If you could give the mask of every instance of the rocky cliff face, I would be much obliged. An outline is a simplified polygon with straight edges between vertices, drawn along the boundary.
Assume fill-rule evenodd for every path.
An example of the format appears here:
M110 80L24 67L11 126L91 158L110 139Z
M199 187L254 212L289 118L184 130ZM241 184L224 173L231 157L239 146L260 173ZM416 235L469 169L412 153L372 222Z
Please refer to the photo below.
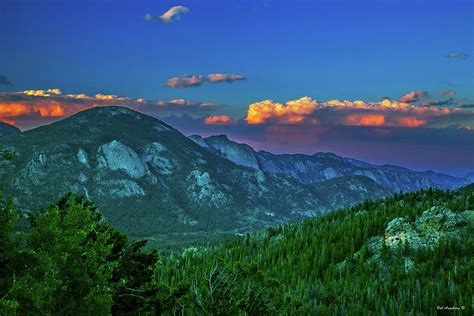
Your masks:
M415 251L433 249L439 246L441 242L454 239L460 240L472 232L474 221L474 211L468 210L461 213L456 213L446 207L438 206L434 206L421 214L414 222L406 218L396 218L392 220L387 224L384 235L371 238L368 244L368 248L372 256L369 260L373 260L380 263L384 246L391 253L395 253L403 249L403 258L406 271L413 269L414 263L413 256ZM360 253L356 253L355 257L360 256Z
M265 172L255 168L257 160L252 160L252 149L247 146L231 147L226 139L217 139L211 144L221 144L219 155L197 145L179 132L161 121L125 108L117 107L99 107L84 111L64 120L0 140L0 151L7 150L14 152L14 159L0 159L0 178L7 194L14 194L19 210L26 211L44 207L69 191L77 192L97 202L107 220L115 226L133 236L167 240L173 234L186 237L213 232L225 232L234 233L252 230L277 223L294 221L328 212L336 205L344 205L356 203L366 198L380 197L362 183L359 189L361 194L352 199L336 194L324 194L281 174ZM235 159L243 157L239 165L221 156Z
M396 218L388 223L385 231L385 235L381 238L376 239L372 246L377 247L383 244L394 250L406 243L411 249L428 248L436 247L442 240L449 238L460 238L463 232L472 221L473 211L466 211L463 213L455 213L449 209L441 206L434 206L420 215L414 222L410 222L407 218Z
M414 191L429 187L447 189L453 189L472 182L467 178L458 178L430 171L424 172L417 172L404 168L390 165L378 166L349 158L345 158L329 153L317 153L313 155L293 154L278 155L263 151L257 152L247 145L234 142L223 136L214 136L203 138L197 135L193 135L189 138L199 145L237 164L277 174L284 174L295 179L300 183L311 184L338 177L352 175L361 175L372 179L382 186L398 191Z

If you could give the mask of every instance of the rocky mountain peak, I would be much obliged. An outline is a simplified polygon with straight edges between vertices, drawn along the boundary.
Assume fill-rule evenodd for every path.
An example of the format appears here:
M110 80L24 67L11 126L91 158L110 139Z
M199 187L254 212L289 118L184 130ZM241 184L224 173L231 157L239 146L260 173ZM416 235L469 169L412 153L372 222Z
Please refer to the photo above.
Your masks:
M239 165L255 169L259 169L259 166L257 158L257 153L249 146L245 144L241 144L233 141L229 139L226 135L217 135L205 138L193 136L191 139L195 141L199 145L210 150L215 153Z

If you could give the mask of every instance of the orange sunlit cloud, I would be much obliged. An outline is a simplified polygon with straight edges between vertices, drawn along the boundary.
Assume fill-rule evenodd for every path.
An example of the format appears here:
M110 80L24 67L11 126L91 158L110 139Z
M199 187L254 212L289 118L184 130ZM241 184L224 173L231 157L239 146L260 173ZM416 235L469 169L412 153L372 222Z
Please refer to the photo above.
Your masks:
M424 98L428 97L428 93L424 91L416 90L406 94L400 98L400 102L405 103L410 103L419 101L423 98Z
M303 98L285 103L286 104L276 103L270 100L258 102L249 105L247 112L247 116L245 119L248 124L262 124L268 121L275 120L282 123L299 123L303 121L305 117L312 113L314 109L318 106L317 102L308 97L303 97Z
M204 121L204 124L209 125L232 125L237 123L237 122L226 115L220 115L216 116L211 116L207 117Z
M322 125L336 125L394 127L418 127L430 124L448 123L452 117L463 118L467 121L474 116L474 111L468 111L458 108L450 108L442 106L448 102L431 101L435 106L424 106L386 99L379 102L373 102L341 100L332 100L324 102L319 102L307 97L298 100L279 103L269 100L262 101L250 104L247 110L246 122L251 125L266 124L306 124L316 122ZM421 95L417 91L414 95Z
M31 127L41 125L41 122L49 122L55 118L61 118L92 107L101 106L125 106L140 111L151 114L157 112L161 113L165 111L172 113L176 111L185 111L188 113L195 111L211 111L221 106L215 104L199 102L193 102L182 99L167 101L152 101L141 98L135 99L113 95L98 94L91 96L84 94L64 94L58 89L48 89L46 90L27 90L20 92L0 92L0 120L12 125L24 125L23 123L18 124L19 121L31 120L27 127Z
M351 115L347 116L345 120L347 125L362 126L381 126L385 125L385 118L383 115L377 114L353 114L355 115Z
M12 120L4 119L0 119L0 123L1 122L14 126L16 125L16 122Z
M398 124L399 126L410 127L417 127L422 126L426 124L426 121L419 119L408 117L403 117L405 118L401 118L398 120Z

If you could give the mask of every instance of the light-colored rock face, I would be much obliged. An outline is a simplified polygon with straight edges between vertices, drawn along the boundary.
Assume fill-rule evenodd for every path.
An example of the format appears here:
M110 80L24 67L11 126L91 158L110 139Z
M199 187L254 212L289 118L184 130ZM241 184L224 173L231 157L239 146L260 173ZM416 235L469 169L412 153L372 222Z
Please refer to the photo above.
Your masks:
M206 202L218 207L225 205L228 201L226 195L222 192L213 184L210 176L207 172L203 172L199 170L193 170L187 178L188 185L187 192L190 199L201 203Z
M474 223L474 211L467 210L462 213L457 213L441 206L434 206L421 214L415 221L411 221L406 218L396 218L390 221L387 225L383 236L375 236L369 239L367 246L372 255L368 260L376 262L383 270L386 266L382 259L382 251L385 245L392 254L397 252L401 249L404 253L402 257L404 267L407 272L413 269L415 265L413 258L415 252L412 250L432 249L438 247L442 241L452 238L460 240L470 233L470 228ZM360 257L361 251L354 253L355 260ZM391 259L397 256L390 256ZM341 266L345 265L344 261Z
M159 173L164 175L168 175L172 173L175 166L174 162L169 158L165 157L164 153L168 151L166 147L160 143L154 142L146 147L143 151L142 158L144 162L149 163L151 167Z
M434 230L440 230L447 231L462 227L467 224L467 220L462 216L453 212L445 207L439 206L435 206L426 211L419 217L417 219L415 223L416 228L420 231L427 232Z
M119 170L123 171L133 178L139 178L144 176L148 173L148 169L145 163L141 161L138 155L135 151L123 144L115 140L107 144L100 146L98 151L97 158L99 168L107 168L111 170Z
M209 146L201 136L197 135L192 135L188 137L188 138L200 146L204 148L209 148Z
M330 179L334 178L338 176L337 172L331 167L327 167L329 168L325 168L323 172L324 176L326 179Z
M223 157L239 165L257 169L259 168L257 159L255 155L255 151L250 147L246 145L239 144L229 141L226 137L222 136L218 136L214 137L211 137L206 140L207 145L217 152Z
M82 183L86 182L88 179L88 178L84 173L80 172L80 174L78 176L78 180Z
M158 124L154 126L153 129L158 132L165 132L170 130L170 128L166 127L167 126L160 124Z
M434 247L438 244L440 240L450 237L456 237L456 233L468 224L468 220L461 214L456 213L442 206L434 206L420 215L413 224L406 219L402 218L397 218L389 222L385 231L385 235L383 241L388 247L395 248L406 243L411 248L417 249L420 248Z
M135 197L146 196L144 191L135 181L124 179L119 180L112 180L106 181L101 184L101 188L98 193L103 196L111 196L115 198Z
M89 162L88 156L86 152L83 149L79 149L79 150L76 156L80 163L88 167L90 167Z
M30 161L28 163L26 167L23 172L23 174L26 178L31 180L31 181L34 185L38 185L42 179L46 176L47 172L46 171L47 158L45 154L39 154L39 155Z

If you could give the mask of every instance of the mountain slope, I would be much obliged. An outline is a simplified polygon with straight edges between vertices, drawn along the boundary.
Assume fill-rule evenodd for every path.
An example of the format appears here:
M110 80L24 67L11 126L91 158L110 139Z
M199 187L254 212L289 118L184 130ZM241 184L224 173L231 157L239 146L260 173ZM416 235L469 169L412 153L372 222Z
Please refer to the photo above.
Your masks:
M61 121L0 140L0 149L15 152L15 159L0 160L0 174L6 193L15 195L18 208L24 211L36 209L47 205L69 191L77 192L97 202L103 212L106 219L119 229L135 237L145 237L179 244L182 238L188 243L209 233L230 233L243 232L278 223L295 221L311 216L323 214L331 210L332 206L339 203L352 204L361 201L357 198L347 201L339 195L323 200L316 195L311 188L283 175L268 173L237 165L197 145L172 127L156 119L122 107L99 107L84 111ZM360 198L372 198L372 192L364 188Z
M395 192L379 184L372 179L368 177L357 175L348 175L322 181L321 182L309 185L310 190L325 204L330 205L331 208L336 209L343 207L347 207L362 201L369 195L372 199L376 199L388 196Z
M2 137L17 134L18 134L22 132L17 128L11 125L1 122L0 123L0 137Z
M430 171L424 172L416 172L402 167L387 165L380 166L374 165L350 158L343 158L331 153L317 153L313 155L293 154L274 154L263 151L257 152L247 145L234 142L222 135L203 138L197 135L188 137L201 146L215 153L240 165L249 167L259 170L283 174L293 178L302 183L308 184L317 183L321 181L347 175L361 175L371 178L379 184L397 191L414 191L424 188L432 187L446 189L453 189L472 182L466 178L458 178Z

